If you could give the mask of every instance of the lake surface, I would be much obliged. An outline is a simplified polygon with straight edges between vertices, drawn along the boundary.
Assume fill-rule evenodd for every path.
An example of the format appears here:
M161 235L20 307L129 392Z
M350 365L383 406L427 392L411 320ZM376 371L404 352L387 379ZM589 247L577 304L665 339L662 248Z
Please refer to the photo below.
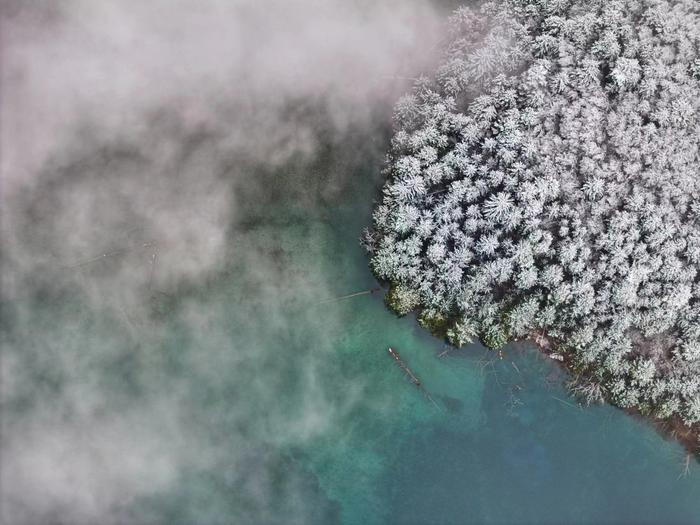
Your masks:
M679 445L663 440L652 428L610 407L580 408L563 387L563 372L531 348L506 348L503 359L477 345L437 357L444 349L443 343L427 335L411 318L399 319L386 310L379 293L334 301L328 299L376 287L357 239L369 220L381 151L363 150L358 137L349 139L361 161L332 144L326 157L291 169L279 194L242 200L266 204L241 211L250 228L232 241L246 251L232 275L214 292L202 292L202 301L222 304L230 323L231 353L251 373L238 384L202 385L202 397L215 429L226 435L226 404L248 406L240 422L251 426L251 469L269 471L272 500L248 514L253 522L261 515L278 522L297 519L327 523L700 523L700 470L695 462L683 477L684 452ZM184 523L202 516L182 510L196 508L197 498L206 497L236 515L241 508L228 499L225 485L213 495L201 477L183 482L177 497L163 495L163 504ZM412 385L386 352L389 345L397 349L439 405L439 411ZM256 282L257 268L245 265L250 253L265 260L264 279L276 276L275 282ZM215 468L205 475L211 480L223 474ZM186 351L199 351L194 339ZM277 172L265 175L280 180Z
M163 407L177 413L176 424L164 424L152 457L169 459L168 481L122 504L124 514L149 523L342 523L346 524L559 523L700 523L700 467L693 461L684 473L685 453L678 444L664 440L651 427L609 407L582 408L565 392L563 372L527 345L505 348L503 358L476 345L437 357L446 347L425 333L411 317L398 318L386 310L379 293L338 300L334 298L377 287L357 239L368 223L387 135L375 129L368 136L363 130L330 140L315 157L260 171L252 165L249 177L236 182L236 207L227 265L206 278L153 299L149 321L135 324L136 336L109 327L108 316L64 300L35 306L33 315L46 333L88 353L91 347L109 348L80 377L96 384L105 395L102 408L107 417L118 417L135 406ZM438 408L410 383L386 351L392 345L423 382ZM37 397L51 395L45 388L17 400L16 410L27 414ZM42 367L41 363L27 361L26 367ZM77 327L71 321L90 319ZM154 407L154 422L161 417Z

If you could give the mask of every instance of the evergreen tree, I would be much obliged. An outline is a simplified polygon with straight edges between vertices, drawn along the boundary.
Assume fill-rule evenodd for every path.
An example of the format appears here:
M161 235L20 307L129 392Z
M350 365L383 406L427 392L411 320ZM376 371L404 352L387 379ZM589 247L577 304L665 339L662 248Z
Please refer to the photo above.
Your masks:
M621 406L643 408L662 417L678 416L690 426L700 421L700 58L700 4L695 0L506 0L458 10L452 18L450 38L442 64L432 79L424 78L396 105L396 131L388 157L386 184L365 241L372 256L371 266L378 279L392 283L387 301L400 315L417 309L422 323L459 346L478 336L488 346L499 347L511 340L543 333L589 377L583 388L593 400L603 396Z

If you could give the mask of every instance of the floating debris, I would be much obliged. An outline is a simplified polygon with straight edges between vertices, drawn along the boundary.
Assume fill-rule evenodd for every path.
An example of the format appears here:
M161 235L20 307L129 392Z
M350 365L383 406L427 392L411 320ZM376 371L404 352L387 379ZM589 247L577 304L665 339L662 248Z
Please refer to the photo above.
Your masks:
M324 304L343 300L359 296L372 294L382 289L380 287L376 287L371 289L349 294L343 296L326 299L318 302L317 304Z
M449 347L448 347L438 354L437 358L442 358L453 352L453 351L457 349L456 347L451 346Z
M579 404L578 406L574 404L555 396L551 396L552 398L569 407L577 409L582 409L582 406Z

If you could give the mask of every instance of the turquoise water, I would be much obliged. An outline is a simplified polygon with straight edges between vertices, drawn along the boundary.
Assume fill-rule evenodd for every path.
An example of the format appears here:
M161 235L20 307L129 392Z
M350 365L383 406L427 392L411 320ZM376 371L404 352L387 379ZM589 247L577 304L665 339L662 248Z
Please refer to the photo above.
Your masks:
M564 390L561 370L527 346L505 348L503 359L477 345L437 357L446 347L419 328L411 317L398 318L387 311L378 293L337 300L333 298L376 287L357 239L369 218L387 135L377 129L331 139L316 157L292 162L279 169L252 169L236 183L236 214L229 233L228 263L214 274L152 299L146 321L135 323L129 336L108 313L91 310L79 295L52 301L36 299L29 323L55 342L52 355L92 355L76 375L55 369L55 362L38 359L40 349L19 358L44 386L17 395L5 425L30 417L37 403L52 404L71 382L89 382L100 395L100 414L117 420L140 406L156 423L138 419L133 432L156 432L159 444L148 457L171 465L166 479L118 504L124 521L155 523L342 523L349 524L416 523L700 523L700 468L694 460L684 472L685 453L678 444L664 440L649 426L609 407L581 408ZM389 345L397 349L436 402L437 408L412 385L386 352Z

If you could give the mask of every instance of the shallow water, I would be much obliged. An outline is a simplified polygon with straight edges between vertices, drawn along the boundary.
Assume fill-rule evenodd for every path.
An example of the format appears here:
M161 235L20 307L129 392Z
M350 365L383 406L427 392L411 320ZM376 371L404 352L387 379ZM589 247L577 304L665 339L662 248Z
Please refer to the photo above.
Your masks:
M322 156L270 171L251 171L250 179L239 180L236 218L230 233L230 253L227 265L207 279L153 299L149 320L137 325L130 339L105 313L91 311L79 301L42 302L33 309L32 322L55 341L55 355L101 348L99 356L77 376L50 376L49 365L27 357L25 363L45 384L14 399L15 420L31 416L33 405L59 392L66 381L91 381L104 396L100 410L108 417L118 419L138 406L154 419L142 422L145 433L157 431L160 445L151 457L170 465L166 481L121 504L121 516L151 523L421 523L700 523L700 468L694 461L683 476L684 451L678 444L664 440L647 425L609 407L582 408L565 392L563 372L528 346L505 348L503 359L477 345L437 357L445 346L422 331L411 317L398 318L387 311L378 293L339 300L333 298L376 287L357 237L369 220L386 135L377 134L374 143L357 134L329 143ZM412 385L387 353L388 345L397 349L437 403L438 409ZM160 406L175 414L171 420L157 411Z

